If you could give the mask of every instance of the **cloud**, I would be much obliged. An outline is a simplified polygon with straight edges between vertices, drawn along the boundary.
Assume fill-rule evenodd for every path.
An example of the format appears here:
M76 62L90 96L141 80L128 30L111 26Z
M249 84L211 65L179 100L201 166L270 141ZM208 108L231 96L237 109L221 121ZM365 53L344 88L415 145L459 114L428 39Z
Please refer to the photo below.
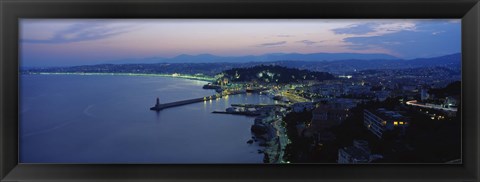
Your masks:
M302 41L297 41L298 43L302 43L308 46L318 43L318 42L313 41L309 40L300 40Z
M348 27L333 29L332 31L336 34L350 34L357 35L369 33L374 31L373 25L376 25L373 23L367 23L363 24L357 24L346 26Z
M54 33L53 37L46 39L22 39L22 43L45 44L55 44L77 42L95 40L103 39L114 36L120 34L128 32L131 27L127 26L114 25L102 22L87 22L85 23L78 23L67 27L67 28Z
M440 34L446 32L444 31L436 31L431 33L433 35L435 35Z
M383 50L403 58L428 57L438 56L444 54L460 52L460 25L457 20L403 20L399 21L383 20L384 21L367 22L360 24L356 24L348 25L342 28L332 29L331 31L337 35L342 37L342 47L352 50L360 51L373 50Z
M416 25L416 23L412 22L397 22L393 23L382 23L374 26L374 32L376 32L378 34L382 35L399 32L402 31L415 31L417 30Z
M279 34L281 35L277 35L277 37L295 37L293 35L283 34Z
M443 23L446 21L425 21L423 22L419 22L417 25L413 26L409 24L382 25L378 29L389 33L370 36L350 36L343 39L344 47L353 50L382 49L390 50L392 52L398 53L400 57L407 58L438 56L441 55L460 52L461 44L461 29L460 24Z
M361 24L357 24L349 25L345 27L341 28L333 29L331 30L336 34L341 34L361 36L376 36L394 33L401 31L416 31L417 27L416 28L416 23L412 21L394 21L390 22L369 22Z
M269 47L282 45L287 43L287 41L278 41L280 42L275 42L265 43L257 45L257 47Z

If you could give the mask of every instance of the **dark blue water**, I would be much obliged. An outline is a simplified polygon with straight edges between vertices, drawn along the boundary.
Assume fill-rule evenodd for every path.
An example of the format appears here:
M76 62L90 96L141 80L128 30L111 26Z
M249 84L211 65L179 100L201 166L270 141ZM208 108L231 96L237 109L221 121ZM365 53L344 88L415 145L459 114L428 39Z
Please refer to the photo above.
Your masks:
M250 127L253 122L253 118L235 115L211 114L215 110L223 110L233 103L273 103L268 97L260 95L236 95L223 99L197 103L166 109L158 113L148 109L155 104L156 97L160 97L160 102L168 102L201 97L214 94L213 91L200 89L206 82L173 78L141 76L73 75L22 75L20 87L20 163L27 163L261 163L264 155L256 153L261 147L245 143L251 138Z

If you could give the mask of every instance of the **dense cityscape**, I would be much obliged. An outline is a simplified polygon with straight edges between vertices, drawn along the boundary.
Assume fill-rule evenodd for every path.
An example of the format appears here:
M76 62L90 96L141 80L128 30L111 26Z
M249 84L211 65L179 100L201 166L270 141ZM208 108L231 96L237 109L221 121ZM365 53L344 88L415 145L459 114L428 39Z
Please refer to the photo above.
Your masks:
M248 115L256 120L251 128L253 136L247 143L264 146L264 163L442 163L447 162L456 163L460 162L460 130L461 122L459 113L461 89L460 55L448 56L447 66L442 65L396 69L361 69L353 71L341 70L342 74L312 71L280 66L279 62L257 64L253 66L227 69L215 74L204 72L190 73L199 67L205 67L205 64L188 64L192 69L171 74L170 70L156 72L152 72L149 65L101 65L23 70L24 74L117 74L166 76L209 81L203 88L216 90L218 99L233 94L263 94L277 100L278 104L234 104L225 110L217 113ZM446 58L440 57L431 60ZM135 71L131 71L133 66Z
M322 163L326 164L449 163L462 164L462 132L462 88L461 19L20 19L20 92L19 161L29 163L150 163L173 164L208 163Z

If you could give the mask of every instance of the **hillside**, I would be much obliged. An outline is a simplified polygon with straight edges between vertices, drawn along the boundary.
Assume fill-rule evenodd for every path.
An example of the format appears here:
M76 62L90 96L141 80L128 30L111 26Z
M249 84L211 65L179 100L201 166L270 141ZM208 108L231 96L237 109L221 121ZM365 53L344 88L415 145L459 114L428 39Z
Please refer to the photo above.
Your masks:
M320 81L328 79L332 79L335 77L329 73L321 72L316 72L312 71L289 68L279 66L265 65L256 66L247 68L235 68L224 71L219 75L221 75L220 79L225 79L226 77L229 81L238 82L246 82L269 83L298 83L307 80L315 80Z

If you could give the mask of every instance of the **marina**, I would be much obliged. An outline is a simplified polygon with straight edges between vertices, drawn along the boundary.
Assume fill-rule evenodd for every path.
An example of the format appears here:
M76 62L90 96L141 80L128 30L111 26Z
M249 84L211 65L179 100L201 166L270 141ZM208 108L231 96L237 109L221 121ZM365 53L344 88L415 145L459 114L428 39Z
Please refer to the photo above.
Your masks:
M157 111L159 111L168 108L174 107L201 102L213 100L226 96L230 95L243 94L247 92L240 90L234 91L224 90L220 92L222 93L217 93L217 94L204 97L197 98L184 100L167 103L161 104L159 98L157 97L155 106L151 107L150 110ZM257 90L252 90L256 92L265 89L259 89ZM262 105L262 107L265 106L269 106L267 105ZM243 107L247 107L249 106L245 106Z
M245 112L235 112L219 111L212 111L212 113L221 114L229 114L238 115L253 116L257 116L261 115L259 113Z

